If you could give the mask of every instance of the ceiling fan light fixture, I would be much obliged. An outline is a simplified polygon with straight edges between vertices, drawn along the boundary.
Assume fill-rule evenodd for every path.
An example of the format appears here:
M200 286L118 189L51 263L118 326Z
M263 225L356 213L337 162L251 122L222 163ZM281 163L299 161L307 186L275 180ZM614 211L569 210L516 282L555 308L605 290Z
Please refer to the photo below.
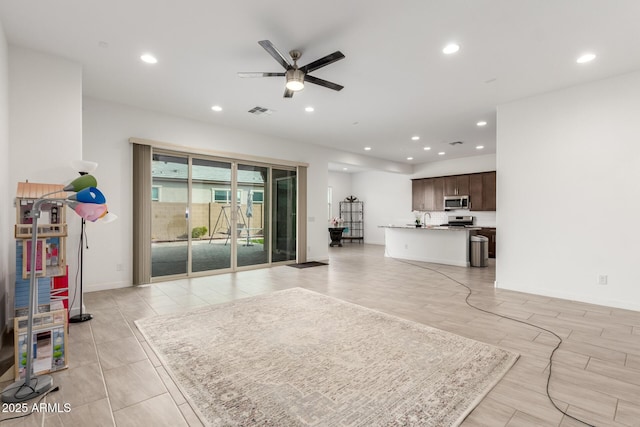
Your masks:
M292 91L299 91L304 89L304 79L305 73L299 69L290 69L286 71L286 88Z

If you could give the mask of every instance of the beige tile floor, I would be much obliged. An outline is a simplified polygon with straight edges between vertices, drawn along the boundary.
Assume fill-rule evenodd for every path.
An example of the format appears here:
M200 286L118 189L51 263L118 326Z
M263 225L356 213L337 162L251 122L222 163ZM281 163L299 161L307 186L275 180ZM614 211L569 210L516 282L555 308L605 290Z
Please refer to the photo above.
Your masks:
M557 342L552 336L534 328L472 309L465 304L466 289L432 271L385 257L382 246L347 244L341 248L330 248L330 266L298 269L286 266L155 284L149 286L90 293L85 298L87 310L95 316L91 322L70 325L69 346L69 369L52 374L61 390L46 397L49 402L70 403L71 413L32 415L25 419L1 423L7 426L200 426L200 422L165 370L136 329L133 321L139 318L189 309L297 286L306 288L458 334L511 349L521 354L519 361L468 417L463 426L581 426L553 408L545 393L549 354ZM550 390L560 408L597 426L640 426L640 313L570 301L494 289L495 268L462 268L428 264L419 265L437 269L470 286L474 292L470 301L482 308L552 329L565 340L556 354Z

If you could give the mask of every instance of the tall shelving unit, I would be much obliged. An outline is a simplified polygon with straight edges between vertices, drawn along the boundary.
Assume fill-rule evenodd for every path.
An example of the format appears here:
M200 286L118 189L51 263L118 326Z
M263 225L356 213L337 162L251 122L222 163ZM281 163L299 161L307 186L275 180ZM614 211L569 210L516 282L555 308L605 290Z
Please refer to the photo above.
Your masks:
M364 238L364 202L355 200L358 198L351 196L344 201L341 201L339 205L340 215L343 221L342 225L345 229L342 236L342 240L347 240L363 242Z

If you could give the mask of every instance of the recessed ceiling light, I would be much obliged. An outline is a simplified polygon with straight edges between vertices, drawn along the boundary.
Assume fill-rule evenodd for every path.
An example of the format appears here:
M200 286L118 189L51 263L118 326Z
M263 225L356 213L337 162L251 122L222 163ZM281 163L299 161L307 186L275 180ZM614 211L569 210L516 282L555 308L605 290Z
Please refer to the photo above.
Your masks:
M431 147L425 146L424 149L426 151L431 150Z
M459 45L454 43L450 43L442 49L442 52L446 54L451 54L455 53L459 51L460 47Z
M308 112L312 112L314 111L314 107L308 106L309 107L305 107L305 111Z
M477 124L477 126L482 127L487 125L487 122L485 121L479 121L475 124Z
M589 62L595 59L596 57L596 55L592 53L588 53L581 55L576 61L577 63L581 63L580 64Z
M442 155L441 156L446 154L444 153L446 152L439 152L438 155Z
M485 147L481 145L477 145L479 146L476 146L476 149L480 150L484 148Z
M150 54L144 54L139 58L144 62L150 64L156 64L158 61L156 57Z
M367 151L368 151L372 150L372 147L364 147L364 150Z
M412 136L411 140L412 139L414 141L416 141L420 139L420 137L416 135L417 136Z
M222 107L218 105L215 105L211 107L212 110L216 112L218 112L222 111Z
M343 171L347 171L349 169L345 167L344 166Z
M414 159L412 158L414 157L407 157L407 161L408 159L409 161Z

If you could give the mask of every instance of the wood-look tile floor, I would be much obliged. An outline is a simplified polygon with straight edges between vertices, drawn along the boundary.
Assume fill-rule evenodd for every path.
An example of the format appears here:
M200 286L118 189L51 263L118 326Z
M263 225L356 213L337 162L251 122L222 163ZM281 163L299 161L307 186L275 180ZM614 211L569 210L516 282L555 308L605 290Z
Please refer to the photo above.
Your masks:
M347 244L343 247L330 248L330 266L299 269L284 266L153 284L148 286L90 293L85 296L87 311L95 316L90 322L70 325L69 346L69 369L52 374L61 390L46 397L49 402L70 403L71 413L31 415L27 418L3 423L8 426L201 426L199 420L133 323L135 319L208 305L298 286L518 352L521 356L517 363L464 421L463 426L575 426L584 425L558 412L548 400L545 390L549 366L548 358L557 341L552 335L532 327L470 308L464 301L468 291L447 277L423 267L434 268L474 289L469 301L481 308L551 329L565 340L554 359L550 391L558 407L592 425L603 426L640 426L640 312L630 311L515 292L494 289L495 270L492 263L489 268L462 268L413 262L409 263L384 257L384 247L372 245Z

